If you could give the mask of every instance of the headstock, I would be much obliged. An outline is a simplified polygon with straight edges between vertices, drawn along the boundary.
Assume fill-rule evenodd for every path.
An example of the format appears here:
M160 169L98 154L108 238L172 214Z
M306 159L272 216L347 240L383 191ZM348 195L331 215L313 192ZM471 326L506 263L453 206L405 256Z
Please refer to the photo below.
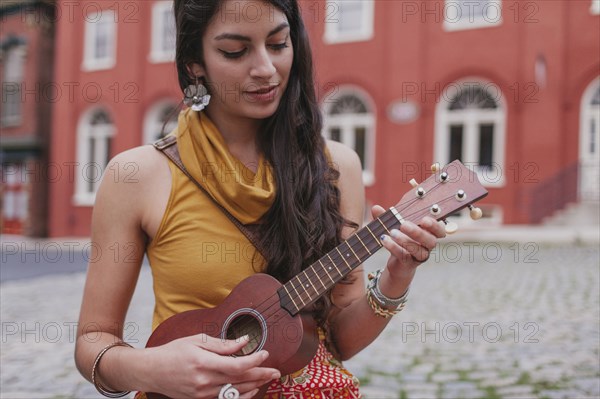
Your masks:
M438 163L431 166L433 174L419 185L413 178L410 183L414 188L403 196L398 204L394 207L404 219L417 223L425 216L430 216L438 220L443 220L446 225L446 230L448 234L454 233L457 229L456 225L445 220L447 216L466 207L470 208L470 216L477 221L483 215L480 209L471 205L488 194L487 190L481 185L477 176L474 172L466 168L458 159L441 168Z

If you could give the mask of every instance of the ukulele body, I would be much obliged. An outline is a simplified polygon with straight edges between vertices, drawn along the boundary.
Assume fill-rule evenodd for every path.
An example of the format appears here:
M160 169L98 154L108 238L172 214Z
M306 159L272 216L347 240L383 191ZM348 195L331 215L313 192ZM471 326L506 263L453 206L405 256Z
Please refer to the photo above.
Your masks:
M269 275L258 273L243 280L218 307L207 309L191 310L174 315L163 322L152 333L145 347L153 347L162 345L179 338L203 333L213 337L225 339L236 339L248 334L251 340L242 351L234 356L248 355L260 350L268 350L269 356L261 366L277 368L283 376L301 369L309 363L316 353L319 343L315 322L311 314L298 314L293 316L281 306L278 289L282 287L281 283ZM164 399L168 397L155 393L147 393L148 399ZM262 397L269 384L265 384L255 397Z

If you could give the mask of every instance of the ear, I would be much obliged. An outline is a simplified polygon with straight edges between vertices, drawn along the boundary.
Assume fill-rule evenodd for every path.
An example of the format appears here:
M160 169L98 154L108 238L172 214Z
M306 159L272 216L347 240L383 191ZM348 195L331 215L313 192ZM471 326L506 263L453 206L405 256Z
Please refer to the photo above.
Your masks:
M199 78L205 76L205 70L200 64L194 63L192 63L188 65L188 72L189 70L191 76L198 76Z

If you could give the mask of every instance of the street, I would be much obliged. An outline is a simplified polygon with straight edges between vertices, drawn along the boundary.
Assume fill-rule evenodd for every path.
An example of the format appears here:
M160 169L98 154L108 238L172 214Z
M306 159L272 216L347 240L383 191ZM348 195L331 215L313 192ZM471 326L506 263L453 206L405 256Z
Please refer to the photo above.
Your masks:
M546 245L536 243L486 244L463 242L443 244L436 249L428 263L420 267L412 286L407 305L373 344L344 364L359 377L365 398L550 398L598 398L600 394L600 289L599 250L596 246ZM0 357L0 397L7 398L95 398L102 397L77 372L73 359L74 336L85 276L83 271L1 282L2 349ZM150 332L153 303L150 270L144 265L127 319L124 340L142 348ZM381 251L365 264L369 270L384 267L387 254Z

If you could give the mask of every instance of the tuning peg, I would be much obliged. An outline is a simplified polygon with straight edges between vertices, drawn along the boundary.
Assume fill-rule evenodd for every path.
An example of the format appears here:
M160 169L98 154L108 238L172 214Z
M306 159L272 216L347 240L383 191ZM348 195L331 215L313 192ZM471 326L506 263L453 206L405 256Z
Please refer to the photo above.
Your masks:
M431 166L431 170L434 174L435 173L440 170L440 164L436 162L437 163L432 164Z
M470 205L469 204L470 214L471 219L476 220L480 219L482 217L482 213L481 209L477 207L472 207L474 206Z
M445 230L447 234L451 234L455 233L458 229L458 225L457 224L453 222L449 222L445 219L441 220L444 222L445 226Z
M414 178L409 181L409 182L413 188L416 188L419 184Z

